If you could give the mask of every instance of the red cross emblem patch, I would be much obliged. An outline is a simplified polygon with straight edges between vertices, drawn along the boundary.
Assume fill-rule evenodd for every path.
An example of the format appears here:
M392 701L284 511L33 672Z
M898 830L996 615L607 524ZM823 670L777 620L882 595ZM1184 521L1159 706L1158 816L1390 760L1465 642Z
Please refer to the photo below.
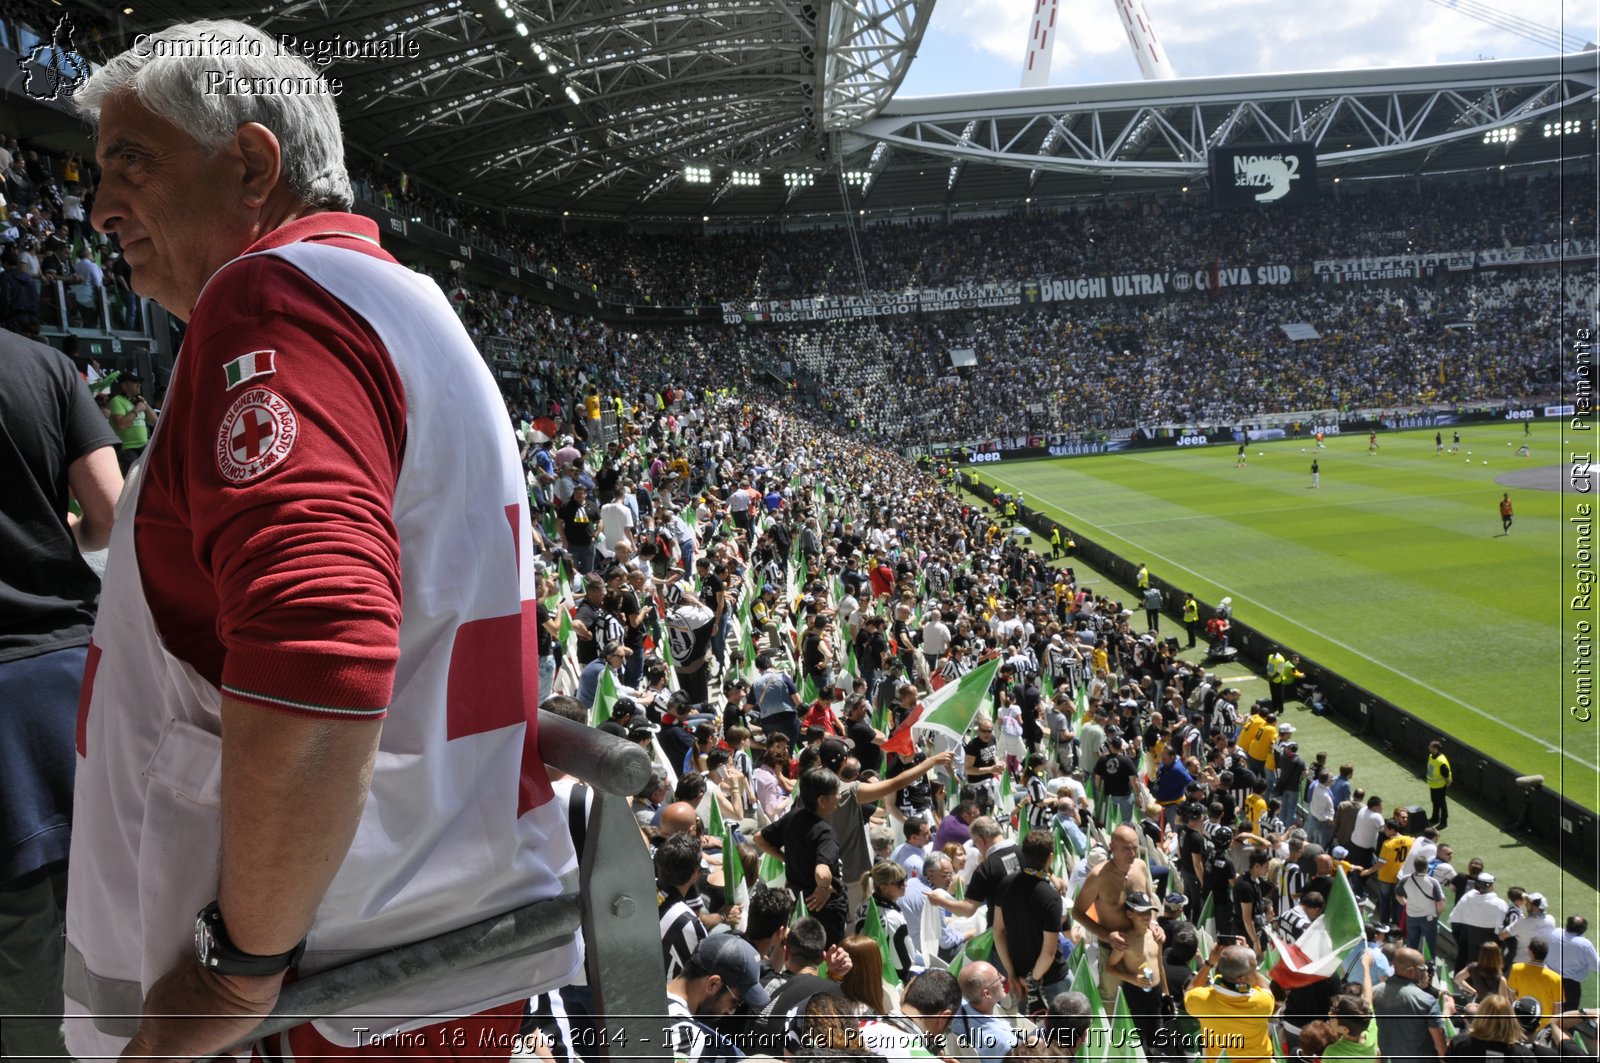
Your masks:
M227 481L238 484L254 480L275 468L287 458L298 436L298 422L294 411L281 396L266 387L255 387L246 391L236 399L223 418L216 442L216 456L219 473Z

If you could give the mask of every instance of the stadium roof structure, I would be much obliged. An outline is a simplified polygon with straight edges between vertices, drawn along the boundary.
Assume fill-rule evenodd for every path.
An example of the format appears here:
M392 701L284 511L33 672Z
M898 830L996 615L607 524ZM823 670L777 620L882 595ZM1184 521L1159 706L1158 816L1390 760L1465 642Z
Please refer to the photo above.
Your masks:
M857 212L1006 208L1032 196L1047 201L1115 192L1176 190L1204 184L1206 150L1219 144L1309 140L1317 143L1322 174L1358 179L1536 164L1594 152L1599 53L1379 70L1217 77L906 99L892 98L919 46L935 0L421 0L378 6L362 0L139 0L131 33L198 17L234 17L301 42L401 42L416 55L336 60L325 69L345 84L339 102L353 156L474 205L527 213L648 222L692 220L737 223Z

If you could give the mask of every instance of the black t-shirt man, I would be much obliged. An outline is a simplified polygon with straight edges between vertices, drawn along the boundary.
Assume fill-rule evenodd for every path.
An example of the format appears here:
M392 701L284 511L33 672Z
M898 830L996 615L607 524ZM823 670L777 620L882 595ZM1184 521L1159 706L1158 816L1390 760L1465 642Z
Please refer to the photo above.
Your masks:
M563 521L567 542L572 546L585 546L593 543L596 523L598 519L598 508L587 497L581 505L574 497L557 510L557 516Z
M1213 906L1217 935L1237 935L1240 931L1238 924L1235 905L1231 903L1236 872L1225 850L1214 851L1207 864L1206 890L1214 899Z
M1040 873L1024 870L1008 877L997 889L997 904L1004 916L1007 949L1019 977L1029 975L1040 954L1045 932L1060 932L1062 921L1062 898L1048 878ZM1039 982L1044 985L1061 982L1066 976L1066 964L1058 948L1050 967Z
M806 674L814 676L819 672L823 662L823 657L821 645L821 636L815 627L808 627L801 640L801 650L802 666Z
M97 449L116 445L116 438L67 356L9 333L0 333L0 361L6 365L6 384L0 391L0 424L4 427L6 458L6 495L0 514L0 663L87 644L94 624L99 592L99 579L83 559L63 517L68 509L68 470L72 463Z
M824 995L844 1000L843 992L836 982L814 974L798 973L767 989L771 999L770 1005L754 1025L755 1038L752 1044L782 1059L785 1034L792 1019L803 1011L813 996Z
M786 887L800 897L809 897L816 889L815 869L820 863L830 867L833 888L823 910L810 912L826 927L829 947L843 939L848 915L847 885L843 876L841 851L837 834L829 823L804 807L794 809L760 831L768 843L781 849L786 869Z
M964 751L966 756L971 757L975 768L981 769L994 767L998 762L998 749L996 740L992 733L987 739L976 735L966 743ZM998 785L998 774L984 774L980 772L975 774L969 781L974 784Z
M726 600L719 606L719 595L723 595L726 589L726 584L724 580L708 567L703 577L699 594L700 599L707 605L712 608L715 614L720 617L726 610Z
M1121 753L1106 753L1095 765L1094 774L1103 779L1102 792L1108 797L1125 797L1130 795L1136 768L1132 761Z
M620 619L624 626L624 643L632 652L632 660L642 656L650 613L644 609L639 594L630 587L624 587L621 593L620 611L622 615ZM636 626L629 623L629 618L636 615L640 616L640 623Z
M538 641L538 649L540 657L555 657L559 649L559 643L553 638L544 637L545 626L551 621L553 615L541 600L536 605L536 616L540 634Z
M863 715L861 719L848 722L846 726L846 735L854 745L852 753L860 762L863 771L879 771L882 765L883 755L882 751L874 742L876 732L870 719Z
M985 904L988 910L987 915L991 926L1000 886L1005 880L1022 870L1021 851L1015 843L1007 842L996 846L975 869L965 894L968 899Z
M1269 915L1269 906L1266 897L1265 883L1252 874L1247 873L1239 877L1233 888L1233 906L1235 910L1235 920L1239 933L1244 933L1246 929L1244 918L1244 905L1248 904L1252 906L1251 913L1260 944L1264 947L1266 942L1263 932L1265 922Z
M586 595L577 605L574 618L586 627L590 634L588 639L578 639L576 646L576 653L580 666L585 665L595 660L606 638L607 629L610 625L610 618L602 603L593 601Z

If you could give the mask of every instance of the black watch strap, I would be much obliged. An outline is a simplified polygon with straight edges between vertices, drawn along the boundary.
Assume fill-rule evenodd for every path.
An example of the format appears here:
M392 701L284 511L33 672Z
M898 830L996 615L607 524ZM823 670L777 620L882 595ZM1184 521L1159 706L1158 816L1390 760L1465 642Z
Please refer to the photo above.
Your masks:
M244 952L235 947L228 935L222 919L218 903L214 900L197 914L195 928L195 956L200 965L213 973L242 976L264 976L278 974L298 963L305 949L304 940L287 952L274 955L259 955Z

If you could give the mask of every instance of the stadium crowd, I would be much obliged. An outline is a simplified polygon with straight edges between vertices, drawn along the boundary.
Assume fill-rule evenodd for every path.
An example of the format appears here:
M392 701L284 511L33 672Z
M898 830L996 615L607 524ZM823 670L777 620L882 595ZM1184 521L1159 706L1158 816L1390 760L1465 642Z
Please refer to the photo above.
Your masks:
M955 424L963 438L1067 432L1089 433L1139 426L1231 423L1276 412L1451 404L1556 392L1560 364L1544 341L1596 297L1593 270L1530 269L1394 287L1223 288L1216 296L1151 301L1048 304L1038 308L940 313L919 317L761 327L722 325L624 330L569 318L490 289L468 293L441 273L434 278L458 293L476 337L495 340L535 366L564 351L589 366L620 349L659 367L685 358L803 374L812 400L835 425L896 447L948 439ZM868 229L868 277L885 289L985 277L1018 278L1060 273L1170 268L1176 258L1147 234L1204 250L1210 238L1244 241L1218 257L1256 259L1261 246L1289 261L1322 245L1330 255L1498 245L1548 236L1553 177L1528 182L1522 203L1490 225L1452 199L1370 191L1356 208L1323 211L1301 224L1265 215L1222 227L1212 212L1150 199L1108 208L1102 216L1016 217ZM61 299L74 325L93 325L104 301L114 324L137 329L143 315L117 247L83 223L93 204L94 165L73 155L50 155L8 142L0 147L5 204L0 206L0 321L26 335L59 318ZM838 233L811 231L783 236L626 237L580 232L532 237L520 250L555 273L582 277L598 290L612 283L584 263L619 263L639 278L694 277L699 259L732 278L846 264ZM369 175L356 181L369 197L395 208L420 209L426 199ZM427 219L467 238L508 230L442 207ZM975 349L978 367L952 370L947 353L958 346ZM830 292L824 277L795 278L793 295ZM557 381L532 379L513 398L533 401ZM1311 324L1320 338L1292 341L1281 326ZM1504 190L1467 188L1460 195L1505 201ZM1103 244L1101 259L1061 260ZM814 254L772 253L811 241Z
M1133 620L1141 588L1097 594L954 487L948 468L910 461L876 443L924 432L904 395L965 421L1018 430L1198 419L1292 406L1404 400L1438 381L1439 359L1420 306L1374 291L1222 295L1172 314L1132 306L823 329L824 339L722 326L637 333L485 290L464 292L456 308L496 371L523 453L540 575L540 687L545 707L645 746L657 770L633 805L658 878L663 968L679 1058L1102 1058L1108 1041L1136 1031L1150 1060L1595 1054L1596 1034L1580 988L1600 965L1584 916L1553 911L1541 891L1501 886L1484 858L1451 850L1446 820L1407 813L1400 795L1366 794L1352 766L1303 755L1283 708L1303 696L1290 661L1274 666L1273 697L1255 704ZM1130 269L1209 239L1274 242L1274 231L1213 231L1205 213L1155 201L1112 208L1112 218L986 221L868 241L875 268L897 283L922 284L1074 252L1051 269ZM1538 276L1469 292L1482 315L1450 384L1474 395L1527 387L1552 282ZM1306 246L1353 254L1388 246L1369 232L1406 218L1420 245L1543 238L1538 209L1490 224L1477 212L1397 195L1348 231L1307 225ZM7 147L7 184L30 208L7 218L7 276L76 237L90 263L104 245L69 224L76 181ZM830 234L800 237L816 254L747 237L758 283L827 290ZM752 263L683 243L670 251L635 240L640 291L704 259L707 292ZM588 992L571 986L536 1002L529 1017L568 1058L587 1053ZM823 378L863 381L827 396L826 421L796 393L769 389L751 370L756 358L809 360ZM998 352L994 373L948 383L942 345L969 334ZM1317 376L1302 373L1277 323L1326 322ZM550 266L611 283L581 262L612 260L615 244L563 241ZM1142 225L1168 233L1166 249L1130 242ZM882 354L881 375L861 371L862 347ZM8 298L7 327L27 330Z
M1315 259L1481 250L1541 242L1594 231L1594 198L1551 177L1537 177L1505 186L1453 183L1449 197L1418 187L1369 189L1310 207L1247 214L1213 211L1202 194L1115 199L1090 207L966 219L884 222L860 227L856 238L869 288L887 292L987 281L1029 281L1044 277L1197 269L1211 264L1309 263ZM418 220L579 288L628 302L673 306L761 299L859 295L860 279L850 234L840 227L797 228L791 231L694 235L621 232L555 224L468 208L416 185L407 176L365 172L355 175L360 195L393 212Z
M792 400L751 392L710 397L648 392L625 400L615 443L563 438L529 442L534 470L557 466L546 548L572 582L548 589L572 604L570 661L550 663L565 695L549 706L638 741L657 754L659 771L635 805L656 857L668 988L699 1009L680 1056L723 1059L730 1045L889 1045L879 1013L934 1053L966 1059L1056 1053L1076 1017L1111 1024L1123 1006L1152 1058L1247 1056L1258 1037L1264 1055L1469 1055L1496 1038L1574 1055L1579 986L1597 967L1584 916L1556 919L1540 892L1499 886L1480 857L1459 861L1443 829L1360 787L1355 766L1302 755L1283 705L1305 694L1285 661L1282 690L1254 705L1133 623L1123 601L1077 587L1072 569L1029 551L941 474L812 423ZM917 729L927 705L949 705L967 677L979 677L983 696L957 741ZM694 983L725 966L736 933L762 971L730 997L699 998ZM580 997L551 1010L553 1029L582 1020Z

